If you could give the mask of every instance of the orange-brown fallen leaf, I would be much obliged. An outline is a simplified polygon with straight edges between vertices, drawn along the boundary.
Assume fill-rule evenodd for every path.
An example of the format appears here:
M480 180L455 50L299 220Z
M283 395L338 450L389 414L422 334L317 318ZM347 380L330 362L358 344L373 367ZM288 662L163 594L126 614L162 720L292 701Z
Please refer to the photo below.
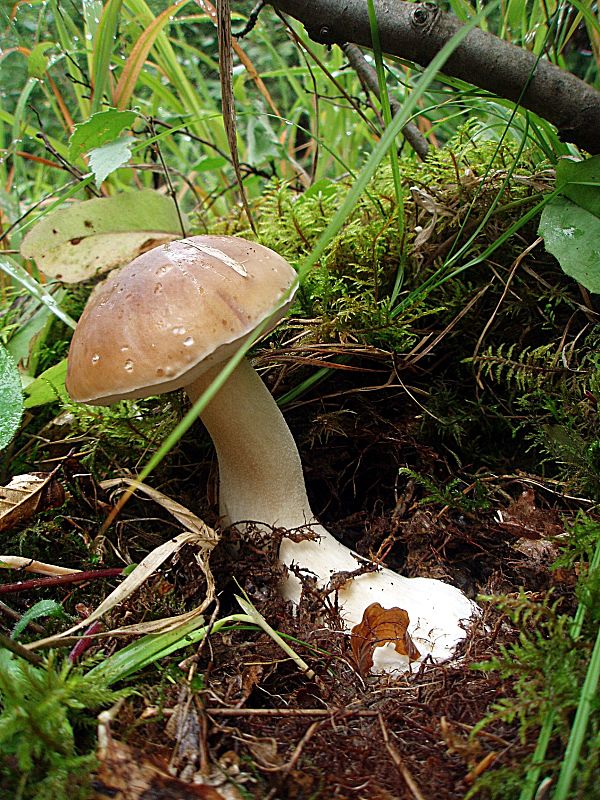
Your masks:
M421 655L408 633L409 617L405 610L395 607L388 609L383 608L379 603L373 603L366 608L361 622L352 628L351 635L351 645L353 654L361 674L367 674L373 665L373 655L376 648L391 643L398 654L407 656L410 661L417 660Z

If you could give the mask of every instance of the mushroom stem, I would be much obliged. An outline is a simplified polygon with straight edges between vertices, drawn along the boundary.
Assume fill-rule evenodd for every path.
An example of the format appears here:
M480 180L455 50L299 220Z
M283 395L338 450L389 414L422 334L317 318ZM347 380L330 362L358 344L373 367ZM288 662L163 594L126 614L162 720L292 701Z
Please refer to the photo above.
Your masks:
M289 530L308 526L317 538L295 543L288 539L282 541L279 557L287 567L293 563L317 577L319 586L326 586L333 574L356 570L364 561L336 540L316 519L310 507L305 488L302 466L296 444L280 410L267 388L247 360L243 360L200 415L215 445L219 466L219 494L220 510L225 524L252 523L269 527L281 527ZM338 591L340 613L347 629L359 623L366 608L377 601L385 608L399 607L407 611L410 621L409 632L421 654L440 660L450 657L456 646L466 635L462 622L477 613L477 607L456 588L436 579L404 577L384 568L351 578ZM397 654L390 644L375 651L375 671L404 669L408 668L408 659ZM185 388L194 403L221 369L217 365ZM291 574L281 590L286 598L298 604L301 592L300 581Z
M306 493L301 461L295 442L280 410L264 383L248 361L244 358L217 394L202 412L201 417L214 442L219 464L219 505L225 524L233 524L245 521L261 522L269 526L293 529L315 521ZM222 368L216 365L185 388L188 395L194 403Z

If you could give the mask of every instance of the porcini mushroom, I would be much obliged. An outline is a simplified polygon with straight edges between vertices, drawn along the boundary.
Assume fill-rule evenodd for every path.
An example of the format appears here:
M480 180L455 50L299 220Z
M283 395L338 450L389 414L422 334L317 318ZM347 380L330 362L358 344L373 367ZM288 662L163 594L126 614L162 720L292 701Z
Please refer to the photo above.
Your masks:
M73 400L94 404L109 404L121 399L144 397L183 387L193 402L206 390L224 363L265 319L272 328L289 309L297 283L296 273L284 259L266 247L232 236L195 236L156 247L112 274L94 290L79 322L70 347L66 385ZM315 537L296 543L284 537L278 554L285 565L295 564L316 577L319 585L326 586L335 573L354 571L365 561L338 542L315 518L307 498L301 462L295 441L275 400L248 361L244 358L200 415L215 445L219 468L219 505L224 524L242 526L250 521L269 530L275 527L287 529L308 528ZM466 634L462 623L473 615L477 607L456 588L435 579L403 577L385 568L353 577L338 590L340 612L347 630L360 623L366 608L377 601L383 608L400 607L409 613L409 633L422 656L440 660L448 658ZM375 650L375 670L405 669L409 662L389 645ZM291 573L282 588L283 595L295 603L300 602L301 582Z

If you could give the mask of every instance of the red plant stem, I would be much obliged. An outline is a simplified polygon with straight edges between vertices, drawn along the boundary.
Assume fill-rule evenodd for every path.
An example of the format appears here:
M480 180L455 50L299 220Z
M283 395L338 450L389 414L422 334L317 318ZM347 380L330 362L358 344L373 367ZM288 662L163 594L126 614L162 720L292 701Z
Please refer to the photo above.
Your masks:
M68 660L72 663L77 663L85 652L91 646L94 641L93 635L102 629L102 625L98 620L89 626L84 633L84 635L71 650L68 656Z
M94 580L118 576L122 574L124 568L107 568L102 569L78 572L70 574L53 577L39 578L8 584L0 585L0 594L16 593L30 590L63 585L67 585L79 582Z

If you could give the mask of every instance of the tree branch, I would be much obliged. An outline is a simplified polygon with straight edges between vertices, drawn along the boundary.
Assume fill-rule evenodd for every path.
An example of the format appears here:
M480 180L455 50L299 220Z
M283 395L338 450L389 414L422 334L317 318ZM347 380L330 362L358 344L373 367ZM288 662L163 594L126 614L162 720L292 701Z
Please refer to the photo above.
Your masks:
M592 154L600 154L600 93L580 79L525 50L475 27L464 39L445 63L444 73L470 83L501 97L517 102L555 125L562 140L573 143ZM401 0L375 0L381 44L384 52L426 66L443 46L462 25L456 16L440 11L432 2L412 3ZM364 47L372 47L367 4L364 0L268 0L275 8L294 17L302 23L313 40L326 44L341 44L351 42Z
M356 72L364 86L371 90L380 99L380 91L376 71L366 60L360 48L353 44L346 43L341 46L350 64ZM414 122L408 121L402 130L403 135L422 161L427 157L428 149L427 141ZM401 110L401 104L393 98L390 101L390 109L394 117Z

